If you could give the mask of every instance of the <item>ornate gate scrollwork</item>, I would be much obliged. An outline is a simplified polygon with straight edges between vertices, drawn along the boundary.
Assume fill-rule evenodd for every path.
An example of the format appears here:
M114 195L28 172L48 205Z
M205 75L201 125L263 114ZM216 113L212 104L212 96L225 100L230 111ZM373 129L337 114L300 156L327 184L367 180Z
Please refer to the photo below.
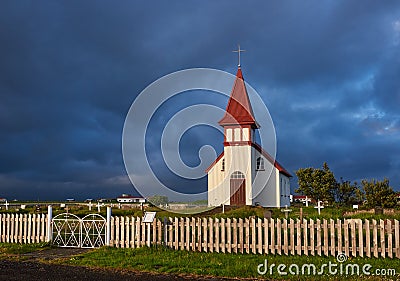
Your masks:
M67 213L63 213L54 217L52 220L52 230L53 236L52 240L53 245L60 247L67 247L90 248L105 246L106 230L106 219L100 215L96 214L90 214L81 219L75 215Z

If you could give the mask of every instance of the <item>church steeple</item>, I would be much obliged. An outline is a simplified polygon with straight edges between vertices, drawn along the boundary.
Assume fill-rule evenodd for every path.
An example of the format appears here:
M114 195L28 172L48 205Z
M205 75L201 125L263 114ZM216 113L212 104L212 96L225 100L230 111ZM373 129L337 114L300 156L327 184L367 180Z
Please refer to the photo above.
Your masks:
M258 128L258 125L254 117L253 111L251 105L247 92L241 69L239 65L237 72L236 77L233 88L231 92L230 96L224 117L219 121L220 126L235 125L249 125L253 128Z

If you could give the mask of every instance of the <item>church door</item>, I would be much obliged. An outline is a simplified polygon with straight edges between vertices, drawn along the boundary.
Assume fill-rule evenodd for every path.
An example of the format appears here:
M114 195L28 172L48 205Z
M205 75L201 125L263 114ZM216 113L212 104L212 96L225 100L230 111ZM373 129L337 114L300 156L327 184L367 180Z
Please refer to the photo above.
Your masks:
M241 206L246 204L246 200L245 189L246 191L245 184L245 178L242 172L236 171L231 175L230 184L230 205L232 205Z

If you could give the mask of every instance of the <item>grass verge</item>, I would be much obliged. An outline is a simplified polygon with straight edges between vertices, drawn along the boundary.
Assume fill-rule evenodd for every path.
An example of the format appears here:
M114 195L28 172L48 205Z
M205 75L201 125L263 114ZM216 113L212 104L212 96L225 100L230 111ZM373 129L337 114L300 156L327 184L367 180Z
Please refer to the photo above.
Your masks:
M25 244L5 243L0 243L0 257L5 257L8 255L16 255L28 253L32 252L37 251L48 249L51 247L49 243L43 243Z
M71 258L65 262L72 265L76 265L94 267L125 269L154 272L159 273L182 274L189 274L224 277L254 278L282 280L400 280L400 259L351 258L343 263L338 263L334 257L296 256L260 255L238 254L208 253L203 253L183 251L177 251L162 247L158 247L129 249L123 249L104 247L99 249L77 256ZM338 269L338 275L330 275L327 265L322 275L317 275L324 263L329 265L329 263L338 265L331 270ZM385 277L380 276L376 276L376 269L393 269L397 272L395 276L389 275ZM346 276L346 265L357 264L359 267L360 275L350 274ZM317 274L308 274L308 270L306 267L304 274L301 274L303 264L315 264ZM267 260L268 270L263 276L257 272L258 264L265 263L265 259ZM289 271L289 265L296 264L299 268L300 275L292 275ZM279 264L284 264L287 268L282 270L289 273L285 276L278 274L277 268ZM367 264L371 265L369 272L372 274L368 276L362 274L362 267ZM343 274L339 274L341 264L343 269ZM270 265L275 264L271 274ZM352 269L349 266L348 273L352 273ZM295 271L297 267L291 267ZM259 269L263 270L264 266Z

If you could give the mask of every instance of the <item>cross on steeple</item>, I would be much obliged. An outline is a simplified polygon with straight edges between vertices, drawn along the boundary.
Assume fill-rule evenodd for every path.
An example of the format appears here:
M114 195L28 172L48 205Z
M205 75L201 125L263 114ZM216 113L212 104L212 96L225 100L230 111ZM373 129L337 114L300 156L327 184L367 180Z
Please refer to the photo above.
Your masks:
M241 52L245 52L247 50L240 49L240 45L238 43L238 50L231 51L233 52L237 52L238 54L238 67L242 66L241 65L240 60L240 54Z

